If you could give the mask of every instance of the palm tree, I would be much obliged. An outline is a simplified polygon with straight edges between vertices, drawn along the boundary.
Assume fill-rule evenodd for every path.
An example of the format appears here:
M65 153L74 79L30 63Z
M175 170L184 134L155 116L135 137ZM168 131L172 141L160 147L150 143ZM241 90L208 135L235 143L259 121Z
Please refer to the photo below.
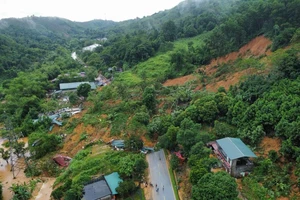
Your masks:
M9 189L14 193L13 200L29 200L31 196L31 193L30 193L28 185L24 182L23 184L12 184L12 185Z

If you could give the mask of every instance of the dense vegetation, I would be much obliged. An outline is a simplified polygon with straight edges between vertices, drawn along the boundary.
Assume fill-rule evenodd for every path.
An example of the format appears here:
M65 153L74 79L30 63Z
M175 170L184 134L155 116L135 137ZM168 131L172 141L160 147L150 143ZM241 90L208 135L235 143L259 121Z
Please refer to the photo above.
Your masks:
M58 176L56 183L57 187L51 195L56 199L80 199L83 184L99 175L118 171L124 180L123 187L118 189L124 198L129 195L131 190L135 190L132 183L140 180L147 165L143 156L136 153L142 145L140 137L144 136L152 141L159 142L158 148L164 148L171 151L180 150L187 159L187 163L181 164L172 156L171 165L174 170L181 171L187 166L190 170L189 179L190 187L184 189L191 199L235 199L238 195L236 181L225 173L211 173L210 169L218 164L217 160L209 157L210 150L204 146L209 141L225 137L239 137L259 153L259 143L265 136L279 138L282 142L280 152L270 151L267 158L262 156L255 160L256 167L253 173L242 181L243 188L241 192L247 199L275 199L281 196L297 198L292 191L300 186L300 143L299 136L300 119L298 115L300 111L300 66L299 47L300 31L299 0L284 1L274 0L261 1L257 0L244 1L240 0L211 0L209 1L185 1L171 10L158 13L150 17L117 23L106 21L94 21L83 24L56 18L45 18L31 17L23 19L8 19L0 21L0 98L2 102L0 106L1 120L5 128L2 132L2 137L21 136L29 136L32 169L26 169L29 176L47 172L52 176ZM221 88L215 93L193 89L209 80L207 75L200 69L197 74L198 80L182 86L164 87L162 84L166 79L192 73L200 66L208 63L211 59L236 50L255 37L263 34L273 41L271 48L273 54L270 58L267 73L247 77L239 84L227 90ZM91 142L74 157L68 169L61 170L49 163L49 159L64 143L61 133L48 134L51 119L45 118L34 123L41 115L55 112L59 109L81 103L80 96L86 97L91 104L82 118L69 120L67 115L63 118L64 133L71 134L79 123L109 130L111 135L124 138L128 147L126 152L113 152L108 149L98 154L92 151L94 146L105 146L100 142ZM99 91L91 91L88 84L81 85L76 94L69 94L70 103L64 105L54 96L47 98L62 82L93 81L99 71L113 80L112 84L104 87ZM221 65L214 76L218 78L234 69L258 68L262 69L266 66L262 58L240 58L234 62ZM103 44L94 51L80 51L83 47L95 43ZM80 58L79 62L73 60L70 56L75 49ZM87 141L88 135L83 131L79 140L73 142ZM22 152L22 145L15 144L15 152ZM10 156L3 150L1 154L6 161ZM78 72L85 72L86 77L79 77ZM28 197L28 187L22 187ZM297 178L291 180L291 175Z

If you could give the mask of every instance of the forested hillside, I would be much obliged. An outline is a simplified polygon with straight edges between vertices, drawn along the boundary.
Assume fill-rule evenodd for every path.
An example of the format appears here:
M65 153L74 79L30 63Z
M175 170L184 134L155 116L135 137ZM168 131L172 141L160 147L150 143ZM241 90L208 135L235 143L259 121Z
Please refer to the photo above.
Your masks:
M42 176L57 177L52 195L56 199L81 199L83 185L97 176L118 171L125 182L119 193L121 198L133 197L137 189L133 183L140 181L147 167L144 156L138 151L145 144L168 150L169 152L180 151L186 159L181 163L173 153L169 164L176 174L180 197L188 199L235 199L239 198L254 199L299 199L300 173L300 116L300 43L300 0L283 1L275 0L232 0L228 1L216 0L187 0L172 9L157 13L151 16L122 22L96 21L80 23L58 18L48 18L30 17L22 19L6 19L0 21L0 107L2 130L2 137L9 137L12 133L17 136L28 136L31 168L25 171L28 176ZM225 137L237 137L246 143L259 157L253 160L255 167L251 174L236 181L226 173L214 173L211 169L218 165L218 161L210 156L211 150L205 146L208 142ZM112 82L93 91L89 86L83 93L78 87L76 93L67 93L62 97L70 100L65 104L59 96L50 96L59 89L59 83L65 83L81 81L94 81L99 72ZM56 113L67 107L81 107L84 111L75 116L62 115L62 126L49 130L52 119L40 116ZM73 160L68 168L61 169L52 163L51 157L57 153L72 156ZM125 151L112 151L104 144L116 138L125 140ZM164 84L167 79L185 76L194 78L181 85ZM239 73L237 84L221 86L227 79ZM263 141L277 141L276 147L265 150ZM94 51L83 51L82 48L92 44L100 44ZM259 48L257 55L245 47L250 40L253 48ZM268 45L262 46L254 44L257 38L263 39ZM15 144L15 152L22 151L24 146ZM80 61L71 58L71 53L76 51ZM211 90L210 84L220 82L217 89ZM231 52L237 52L234 59L227 59ZM80 71L84 73L84 77L79 76ZM3 159L5 154L3 149L1 154Z

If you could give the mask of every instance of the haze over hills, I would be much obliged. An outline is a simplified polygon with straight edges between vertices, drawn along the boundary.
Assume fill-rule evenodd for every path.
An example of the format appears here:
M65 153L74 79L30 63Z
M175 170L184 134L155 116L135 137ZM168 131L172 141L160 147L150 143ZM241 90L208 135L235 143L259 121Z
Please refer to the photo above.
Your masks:
M147 167L145 156L145 147L156 147L168 150L169 165L176 174L174 190L183 199L260 199L264 200L286 198L299 200L300 194L300 131L300 90L300 28L299 0L282 1L276 0L228 0L187 0L172 9L157 13L152 16L120 22L97 20L86 22L76 22L54 17L31 17L19 19L4 19L0 21L0 112L1 132L4 138L12 134L28 137L31 170L26 170L26 174L31 177L48 176L56 179L53 188L52 197L58 199L81 199L84 185L101 174L119 173L124 181L117 190L120 198L138 198L142 195L151 200L151 187L136 187L135 182L140 182ZM243 157L236 163L240 167L237 180L229 175L233 164L219 155L215 158L205 144L226 137L239 138L256 154L257 158ZM69 167L61 169L51 160L55 154L73 157ZM85 82L72 92L62 90L59 83L71 83ZM126 151L114 151L107 145L114 138ZM63 113L70 108L76 109L76 114ZM13 146L16 153L23 147L18 143ZM93 91L89 82L95 82L99 87ZM53 113L62 115L54 119L62 123L53 122ZM86 50L82 48L91 45L96 48ZM7 158L4 149L1 158ZM4 189L8 192L9 185L5 184ZM253 171L244 166L254 166ZM76 53L76 59L70 57ZM1 176L3 183L8 183Z

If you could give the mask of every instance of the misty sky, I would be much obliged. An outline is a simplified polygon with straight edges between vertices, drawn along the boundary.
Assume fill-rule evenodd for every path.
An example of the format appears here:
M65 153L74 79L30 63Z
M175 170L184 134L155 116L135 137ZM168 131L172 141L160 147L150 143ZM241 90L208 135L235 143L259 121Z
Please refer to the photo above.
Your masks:
M108 20L121 21L138 17L148 16L160 11L174 7L183 0L0 0L0 19L5 18L14 17L19 18L33 15L38 16L54 16L68 19L74 21L87 21L95 19L104 19Z

